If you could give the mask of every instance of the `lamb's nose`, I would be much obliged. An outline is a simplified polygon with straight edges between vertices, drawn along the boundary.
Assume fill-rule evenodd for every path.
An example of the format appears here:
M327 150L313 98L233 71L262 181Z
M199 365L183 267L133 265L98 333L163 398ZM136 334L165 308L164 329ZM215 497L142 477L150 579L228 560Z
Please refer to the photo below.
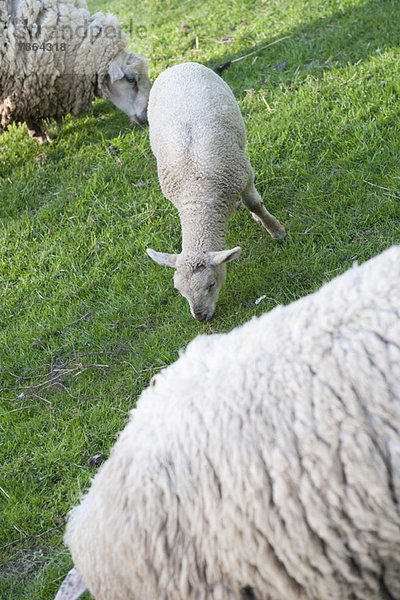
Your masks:
M146 122L147 124L147 109L145 109L141 114L137 115L135 115L137 120L139 124L144 125Z
M200 321L205 321L207 318L207 313L205 312L195 312L194 315L196 320Z

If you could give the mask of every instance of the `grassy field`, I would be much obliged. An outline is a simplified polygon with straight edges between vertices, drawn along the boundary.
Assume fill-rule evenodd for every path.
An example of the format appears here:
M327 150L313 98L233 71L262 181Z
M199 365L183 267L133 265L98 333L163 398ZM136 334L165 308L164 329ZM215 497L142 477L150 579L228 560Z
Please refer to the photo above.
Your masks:
M287 227L287 240L276 243L243 211L234 214L230 224L227 247L242 245L243 257L228 266L228 277L212 320L204 324L192 319L186 301L173 290L172 271L149 261L144 248L177 253L180 248L180 228L176 210L162 197L146 128L132 128L127 118L106 102L97 101L90 112L79 118L68 117L56 141L44 147L27 137L26 127L13 127L0 138L0 600L51 600L72 562L62 542L64 517L97 471L87 461L98 452L106 457L134 402L153 374L176 359L180 349L198 334L224 332L256 315L310 293L357 261L362 262L400 240L400 81L398 0L244 0L240 2L157 0L90 0L90 9L117 13L128 35L129 47L149 58L152 79L169 65L194 60L212 67L254 52L251 56L233 63L222 75L238 98L248 131L248 152L256 173L258 188L271 212ZM266 296L257 306L255 299Z

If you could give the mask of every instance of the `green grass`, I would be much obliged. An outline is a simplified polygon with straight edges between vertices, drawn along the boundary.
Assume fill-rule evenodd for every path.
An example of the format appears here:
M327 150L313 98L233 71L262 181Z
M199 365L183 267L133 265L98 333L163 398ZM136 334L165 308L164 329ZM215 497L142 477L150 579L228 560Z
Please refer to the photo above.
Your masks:
M258 187L268 207L288 229L287 239L281 243L274 242L243 210L231 218L227 247L242 245L244 257L230 265L214 318L204 325L191 318L186 301L173 290L172 272L149 261L144 248L173 252L180 250L180 225L175 209L162 197L146 128L131 128L128 119L106 102L96 101L93 110L80 118L68 117L55 143L42 147L28 137L25 127L13 127L0 138L0 569L0 600L51 600L72 561L62 543L64 516L88 485L96 469L88 466L88 458L99 452L106 457L134 402L153 374L176 359L180 349L199 333L223 332L282 303L288 303L318 288L321 284L347 269L355 260L362 262L400 240L400 64L399 60L400 20L395 18L398 0L251 0L226 4L216 1L143 0L134 6L130 0L91 0L90 9L116 12L128 33L129 46L149 58L152 78L169 65L194 60L213 66L238 58L278 39L287 38L233 65L222 74L234 91L246 120L249 154L256 173ZM285 60L286 68L281 72L274 67ZM262 295L267 296L258 306L253 302Z

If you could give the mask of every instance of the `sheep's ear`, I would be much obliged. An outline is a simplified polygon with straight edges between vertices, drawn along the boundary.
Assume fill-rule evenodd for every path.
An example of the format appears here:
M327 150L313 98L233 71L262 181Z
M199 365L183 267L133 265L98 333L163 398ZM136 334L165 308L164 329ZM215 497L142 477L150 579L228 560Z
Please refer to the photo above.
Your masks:
M128 65L132 65L136 63L140 63L142 62L146 63L150 60L138 54L128 51L127 63Z
M240 256L241 252L241 247L236 247L230 250L227 250L212 252L209 253L212 263L216 266L225 263L229 262L236 259Z
M116 61L112 61L110 65L109 64L108 74L110 78L111 84L112 84L117 80L124 78L124 74L120 67Z
M176 268L176 264L178 256L177 254L172 254L157 252L150 248L147 248L146 251L150 258L159 264L171 267Z
M85 584L78 570L74 566L69 572L63 582L54 600L77 600L87 589Z

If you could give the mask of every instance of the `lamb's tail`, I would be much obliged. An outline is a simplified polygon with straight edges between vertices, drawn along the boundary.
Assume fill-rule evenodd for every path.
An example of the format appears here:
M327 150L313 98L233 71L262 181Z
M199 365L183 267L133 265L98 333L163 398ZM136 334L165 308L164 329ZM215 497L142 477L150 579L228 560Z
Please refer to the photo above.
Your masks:
M87 589L82 577L76 567L73 567L68 573L56 595L55 600L75 600L81 596Z

